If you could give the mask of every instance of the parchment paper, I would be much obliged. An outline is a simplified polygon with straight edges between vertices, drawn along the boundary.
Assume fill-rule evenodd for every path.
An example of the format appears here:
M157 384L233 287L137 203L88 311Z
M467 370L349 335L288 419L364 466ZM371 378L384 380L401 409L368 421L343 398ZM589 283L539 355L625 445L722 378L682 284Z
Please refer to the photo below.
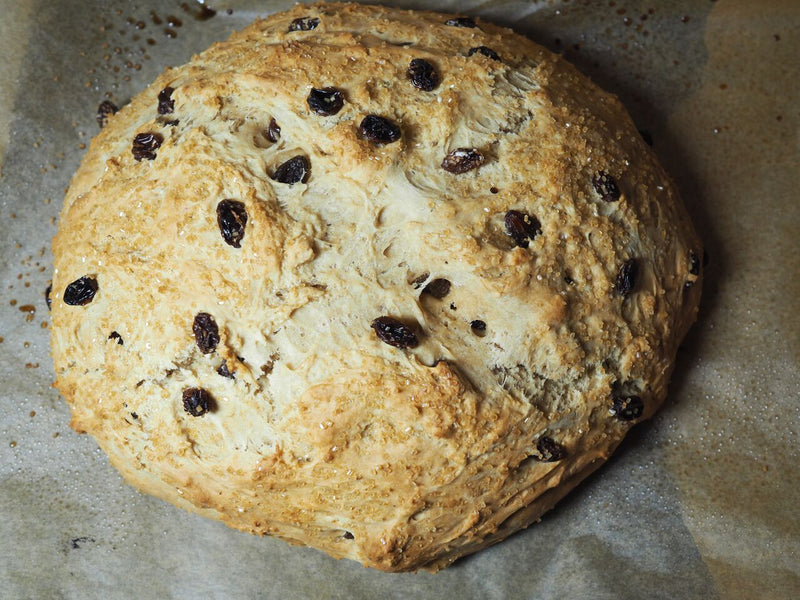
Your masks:
M637 426L610 461L535 526L436 575L384 574L271 539L251 537L142 495L125 485L90 438L70 431L68 407L49 386L54 377L48 353L48 314L43 295L52 268L49 247L66 185L96 130L95 109L106 96L121 106L169 64L176 65L259 16L290 6L288 2L237 0L211 2L218 14L201 22L197 2L158 1L0 0L0 337L0 598L462 598L732 598L787 599L800 597L800 490L798 429L800 425L800 259L800 148L800 3L791 0L756 2L746 0L494 2L405 1L387 3L477 14L517 29L566 56L604 87L620 95L677 182L709 252L701 317L683 346L667 406L653 421Z

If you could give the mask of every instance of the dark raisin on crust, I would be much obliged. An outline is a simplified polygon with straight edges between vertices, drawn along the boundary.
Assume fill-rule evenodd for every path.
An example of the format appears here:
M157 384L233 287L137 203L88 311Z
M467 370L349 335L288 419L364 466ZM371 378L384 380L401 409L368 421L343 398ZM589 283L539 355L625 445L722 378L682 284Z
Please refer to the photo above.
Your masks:
M555 462L563 459L566 455L566 451L564 447L549 437L543 435L537 442L537 450L539 455L533 457L542 462Z
M52 282L50 282L47 286L44 293L45 300L48 310L51 310L52 302L51 298L52 286Z
M110 116L116 114L119 109L115 104L108 100L103 100L98 107L96 117L98 124L101 129L106 125Z
M236 379L234 375L229 369L226 361L223 361L219 366L216 371L220 375L227 378Z
M621 194L616 181L613 176L604 171L600 171L592 178L592 183L595 190L605 202L614 202L620 199Z
M320 19L316 17L304 16L306 17L295 18L290 24L288 30L289 32L300 31L307 31L315 29L320 23Z
M472 17L455 17L445 21L445 25L449 26L467 28L474 28L478 26Z
M397 124L381 116L370 114L365 117L361 122L359 128L361 135L370 142L378 144L385 144L392 143L400 139L401 135L401 129Z
M476 320L471 321L470 325L472 332L481 337L485 335L487 327L486 323L482 320Z
M174 110L175 101L170 98L175 89L171 87L166 87L160 91L158 95L158 109L157 107L158 114L162 115L171 114Z
M329 116L334 115L340 111L344 103L344 98L341 91L333 87L326 87L324 88L312 88L307 98L307 104L312 111L323 116Z
M422 293L430 295L438 299L442 299L447 296L450 290L451 284L449 280L442 278L437 278L428 283L423 289Z
M692 275L699 275L700 269L700 261L697 255L694 251L689 251L689 273Z
M218 226L223 239L227 244L235 248L240 248L242 240L245 234L245 229L248 218L247 212L244 203L240 201L230 199L226 199L219 202L216 209Z
M630 421L638 419L643 414L644 404L640 396L614 396L612 406L609 410L610 414L623 421Z
M461 174L479 167L485 162L485 157L477 148L457 148L446 155L441 164L442 169L454 174Z
M504 221L506 232L514 241L515 245L524 248L529 248L529 242L533 240L542 233L541 224L536 217L520 211L514 210L510 210L505 214Z
M344 540L345 539L350 540L354 539L354 535L350 532L349 531L345 531L343 535Z
M305 156L299 155L289 159L280 165L273 174L272 179L280 183L292 185L296 183L305 183L308 178L310 170L310 164L308 160Z
M110 335L109 333L108 340L115 339L116 339L118 345L124 345L124 341L121 335L116 331L112 331Z
M161 145L163 141L163 137L159 134L154 132L144 132L136 135L133 141L132 148L132 153L136 161L140 161L143 159L152 160L156 158L156 151Z
M266 134L267 139L271 142L275 143L279 141L281 132L280 126L279 126L274 118L271 118Z
M63 300L66 304L76 306L81 306L91 303L98 289L98 285L97 281L94 277L84 276L70 283L65 289L63 296Z
M407 75L413 86L423 91L431 91L437 87L439 81L438 74L432 64L424 59L416 58L411 60L407 71Z
M212 315L204 312L200 312L194 317L192 329L195 337L196 344L202 353L207 354L214 352L220 340L218 325Z
M429 272L424 272L426 273L423 273L417 277L411 282L415 289L419 289L420 286L427 280L429 276Z
M401 349L417 347L418 343L417 337L411 328L397 319L387 316L381 316L372 321L371 326L380 340L387 344Z
M187 413L195 417L201 417L212 409L214 404L213 399L208 391L202 388L188 388L183 390L182 395L182 401L184 409Z
M638 264L636 260L632 258L624 262L619 270L615 284L615 289L621 296L626 297L631 293L635 286L638 273Z
M700 261L698 257L694 251L690 251L689 256L689 274L694 276L698 276L700 271ZM689 279L684 284L687 289L692 287L695 283L695 279Z
M472 56L477 53L479 53L495 61L502 62L501 58L495 51L490 48L486 46L480 46L472 48L468 51L468 56Z

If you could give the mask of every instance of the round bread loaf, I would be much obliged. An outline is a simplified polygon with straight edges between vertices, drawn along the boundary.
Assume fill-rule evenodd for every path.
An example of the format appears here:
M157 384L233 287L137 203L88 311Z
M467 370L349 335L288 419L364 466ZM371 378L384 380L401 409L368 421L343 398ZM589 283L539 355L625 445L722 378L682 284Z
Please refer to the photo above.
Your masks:
M303 5L258 21L177 68L169 69L116 114L106 106L101 112L106 126L93 141L66 194L58 235L53 240L52 347L58 387L71 405L73 429L91 434L130 484L173 503L252 533L272 535L387 571L439 569L530 524L607 458L633 424L652 415L665 398L678 344L696 316L700 293L700 245L672 183L616 98L602 91L563 59L509 30L470 18L351 4Z

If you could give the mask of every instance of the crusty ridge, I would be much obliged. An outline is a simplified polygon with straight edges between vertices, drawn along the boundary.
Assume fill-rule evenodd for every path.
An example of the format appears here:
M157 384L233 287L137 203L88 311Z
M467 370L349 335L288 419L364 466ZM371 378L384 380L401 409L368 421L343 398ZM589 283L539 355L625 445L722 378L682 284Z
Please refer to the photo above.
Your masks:
M53 350L58 386L72 406L74 428L91 433L128 481L145 491L238 528L302 543L385 570L436 569L530 524L611 453L634 421L651 416L664 399L677 345L696 316L702 250L670 181L618 102L558 57L528 40L480 20L447 26L448 16L352 4L315 4L262 19L162 76L113 117L91 146L66 195L59 233L54 240ZM226 198L243 204L247 217L239 248L225 241L219 226L219 203ZM384 315L411 326L419 344L403 349L381 342L369 324ZM378 144L358 128L368 114L388 119L402 131L400 140ZM344 100L338 113L322 116L306 102L312 87L340 89ZM192 321L200 312L213 315L220 340L209 353L197 346ZM68 283L90 274L100 289L86 306L64 303ZM188 414L180 401L184 389L207 389L215 403L201 418ZM438 72L438 86L422 91L406 74L413 59L426 59ZM478 167L458 174L441 167L453 150L473 148L483 156ZM309 161L308 179L285 183L273 180L281 163L300 155ZM137 133L162 136L153 159L136 160L130 146ZM626 422L619 400L642 398L641 414ZM159 94L171 87L171 113L158 114ZM278 141L269 139L272 120L281 128Z

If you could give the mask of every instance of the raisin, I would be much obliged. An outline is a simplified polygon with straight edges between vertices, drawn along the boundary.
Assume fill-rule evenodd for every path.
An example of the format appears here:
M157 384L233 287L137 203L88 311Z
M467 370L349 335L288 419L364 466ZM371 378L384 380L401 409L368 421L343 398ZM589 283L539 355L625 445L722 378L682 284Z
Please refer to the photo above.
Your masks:
M429 272L425 272L420 275L411 282L415 289L419 289L420 286L427 280L429 276Z
M103 100L98 106L96 118L99 126L101 129L106 126L109 117L117 113L119 108L109 100Z
M502 62L501 58L495 51L490 48L486 46L480 46L472 48L468 51L468 56L471 56L477 53L479 53L495 61Z
M156 158L156 151L161 145L164 139L160 134L152 132L144 132L136 135L133 141L132 148L132 153L136 161L140 161L143 159L152 160Z
M401 135L401 129L397 124L383 117L371 114L366 116L361 122L360 127L360 131L362 136L369 141L378 144L386 144L394 142L400 139Z
M478 26L472 17L455 17L445 21L445 25L449 26L467 28L474 28Z
M229 369L226 361L223 361L219 366L216 371L220 375L227 378L236 379L234 375Z
M159 115L164 115L172 113L174 110L175 101L170 98L175 89L171 87L166 87L158 93L158 106L157 110Z
M306 17L295 18L290 24L288 30L289 32L300 31L307 31L315 29L320 23L320 19L315 17L305 16Z
M266 136L269 141L275 143L279 141L281 132L281 128L273 117L270 121Z
M423 293L428 294L438 299L443 299L449 293L451 285L449 280L441 278L437 278L428 283L423 290Z
M635 286L638 272L638 265L636 259L629 259L620 267L615 284L615 289L621 296L626 297L629 295Z
M610 202L618 201L621 195L618 186L614 177L604 171L600 171L592 178L592 183L595 190L605 202Z
M504 221L506 232L514 241L515 245L524 248L529 248L529 242L533 240L542 233L541 224L537 218L533 216L523 212L515 210L510 210L505 214Z
M408 78L410 79L413 86L423 91L431 91L437 87L439 79L437 72L431 63L421 58L417 58L411 60L407 73Z
M472 331L477 335L481 337L485 335L487 327L486 323L482 320L473 320L470 324Z
M124 341L121 335L116 331L112 331L110 335L108 337L109 340L113 339L117 339L117 344L122 345L124 345Z
M286 161L277 168L273 174L272 179L281 183L292 185L299 182L304 183L307 181L310 169L310 164L306 156L298 155Z
M340 111L344 103L342 92L332 87L326 87L324 88L312 88L307 98L307 103L311 110L320 115L325 116L329 116L334 115Z
M186 388L182 394L182 401L184 409L187 413L193 416L198 417L202 416L212 409L214 402L209 392L202 388Z
M196 342L198 347L202 353L207 354L214 352L220 340L218 326L212 315L204 312L200 312L195 316L192 327Z
M96 279L88 276L84 276L72 282L66 287L63 295L63 299L66 304L76 306L82 306L90 303L93 299L98 289L98 284Z
M539 452L539 456L534 458L542 462L556 462L566 457L566 451L564 447L549 437L543 436L537 441L537 451Z
M48 310L51 310L52 302L51 298L52 286L52 282L47 285L47 286L44 293L45 300Z
M138 420L139 418L138 414L135 412L131 412L130 414L133 419Z
M479 167L485 162L485 157L480 151L474 148L458 148L449 153L442 161L441 167L447 171L454 174L461 174Z
M349 531L345 531L342 538L350 540L354 539L354 535L350 532Z
M240 248L242 240L245 234L245 228L248 218L244 203L234 200L226 199L219 202L216 209L218 225L222 236L226 243L235 248Z
M400 321L392 317L386 316L375 318L371 324L371 326L379 339L385 343L394 347L403 349L418 346L418 339L412 329Z
M692 275L699 275L700 269L700 261L697 255L694 251L690 251L689 256L689 273Z
M614 396L613 403L609 411L614 416L618 419L624 421L630 421L638 419L643 414L644 404L640 396Z

